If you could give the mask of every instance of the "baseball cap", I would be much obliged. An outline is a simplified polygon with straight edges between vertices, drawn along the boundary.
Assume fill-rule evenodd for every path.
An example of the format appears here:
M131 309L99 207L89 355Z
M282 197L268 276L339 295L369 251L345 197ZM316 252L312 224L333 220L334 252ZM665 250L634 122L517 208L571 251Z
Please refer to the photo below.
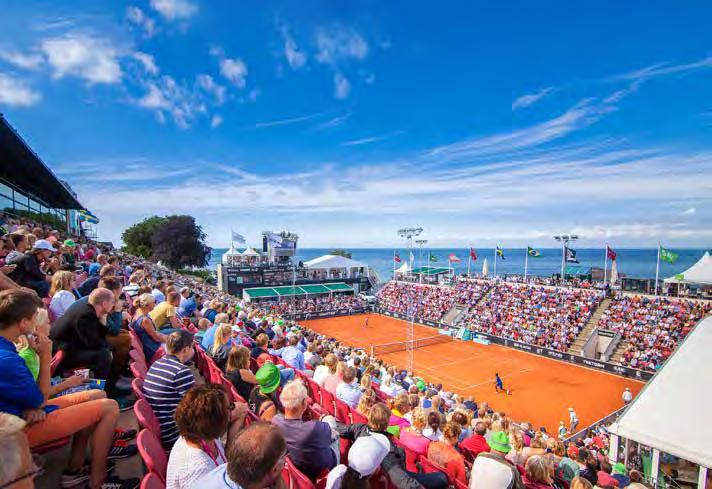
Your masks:
M372 433L367 436L362 436L356 439L349 451L348 458L348 465L363 477L368 477L377 471L381 463L390 450L390 443L388 439L385 435L378 433Z
M267 394L274 392L280 385L280 375L279 370L273 363L267 362L261 367L260 367L255 376L260 388L260 393Z
M63 244L66 246L71 247L75 247L76 245L76 244L73 240L69 239L66 239Z
M49 241L42 239L36 241L33 247L33 250L44 250L53 252L57 251L55 249Z
M625 475L627 471L624 463L618 462L613 467L613 473L616 474L620 474Z

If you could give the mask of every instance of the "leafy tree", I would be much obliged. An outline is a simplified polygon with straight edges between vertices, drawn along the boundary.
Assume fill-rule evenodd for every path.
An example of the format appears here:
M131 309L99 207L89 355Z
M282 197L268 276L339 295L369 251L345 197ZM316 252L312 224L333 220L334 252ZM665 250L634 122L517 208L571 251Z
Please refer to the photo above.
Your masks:
M122 240L124 243L123 251L127 253L145 258L150 258L153 253L152 237L159 227L166 223L166 217L153 216L133 225L125 230L122 235Z
M342 249L334 249L328 254L340 256L351 259L352 257L352 253Z
M196 223L194 217L185 215L167 216L162 223L157 227L151 237L152 259L159 261L174 269L193 266L202 267L208 264L212 249L205 244L206 235Z

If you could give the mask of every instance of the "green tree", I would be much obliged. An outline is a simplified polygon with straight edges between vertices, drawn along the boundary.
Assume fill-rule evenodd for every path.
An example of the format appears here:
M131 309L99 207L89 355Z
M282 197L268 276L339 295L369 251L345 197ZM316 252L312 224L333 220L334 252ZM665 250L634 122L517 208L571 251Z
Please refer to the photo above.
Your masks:
M342 249L334 249L328 254L340 256L351 259L352 257L352 253Z
M152 238L157 229L166 222L166 217L152 216L126 229L121 236L124 243L122 250L127 253L145 258L150 258L153 254Z

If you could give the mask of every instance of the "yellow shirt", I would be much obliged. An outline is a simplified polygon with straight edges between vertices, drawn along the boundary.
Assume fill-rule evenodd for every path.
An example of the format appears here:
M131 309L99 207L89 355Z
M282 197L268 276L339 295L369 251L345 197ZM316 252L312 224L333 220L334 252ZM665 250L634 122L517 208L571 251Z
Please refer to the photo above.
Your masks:
M176 315L176 307L171 305L166 301L164 301L154 308L149 314L155 325L157 329L161 329L168 323L170 318Z

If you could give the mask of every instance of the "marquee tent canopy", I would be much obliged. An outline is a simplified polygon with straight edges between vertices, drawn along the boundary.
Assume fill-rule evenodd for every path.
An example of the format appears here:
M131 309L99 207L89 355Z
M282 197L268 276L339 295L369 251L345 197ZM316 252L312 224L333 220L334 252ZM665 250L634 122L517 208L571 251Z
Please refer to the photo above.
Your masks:
M258 299L265 299L308 295L313 294L326 294L338 292L351 292L355 291L352 287L344 283L327 283L321 284L294 286L259 287L244 289L242 294L247 300Z
M710 256L709 252L705 252L705 254L693 265L685 271L672 277L670 277L664 280L665 283L674 283L695 284L712 285L712 256Z
M308 261L304 263L305 268L315 270L343 269L362 268L366 268L367 265L358 261L338 255L329 255L327 254Z
M609 432L705 467L712 467L712 424L710 420L709 410L712 403L712 364L709 360L709 351L712 344L712 317L708 317L697 325L663 366L644 388L619 419L609 427Z

